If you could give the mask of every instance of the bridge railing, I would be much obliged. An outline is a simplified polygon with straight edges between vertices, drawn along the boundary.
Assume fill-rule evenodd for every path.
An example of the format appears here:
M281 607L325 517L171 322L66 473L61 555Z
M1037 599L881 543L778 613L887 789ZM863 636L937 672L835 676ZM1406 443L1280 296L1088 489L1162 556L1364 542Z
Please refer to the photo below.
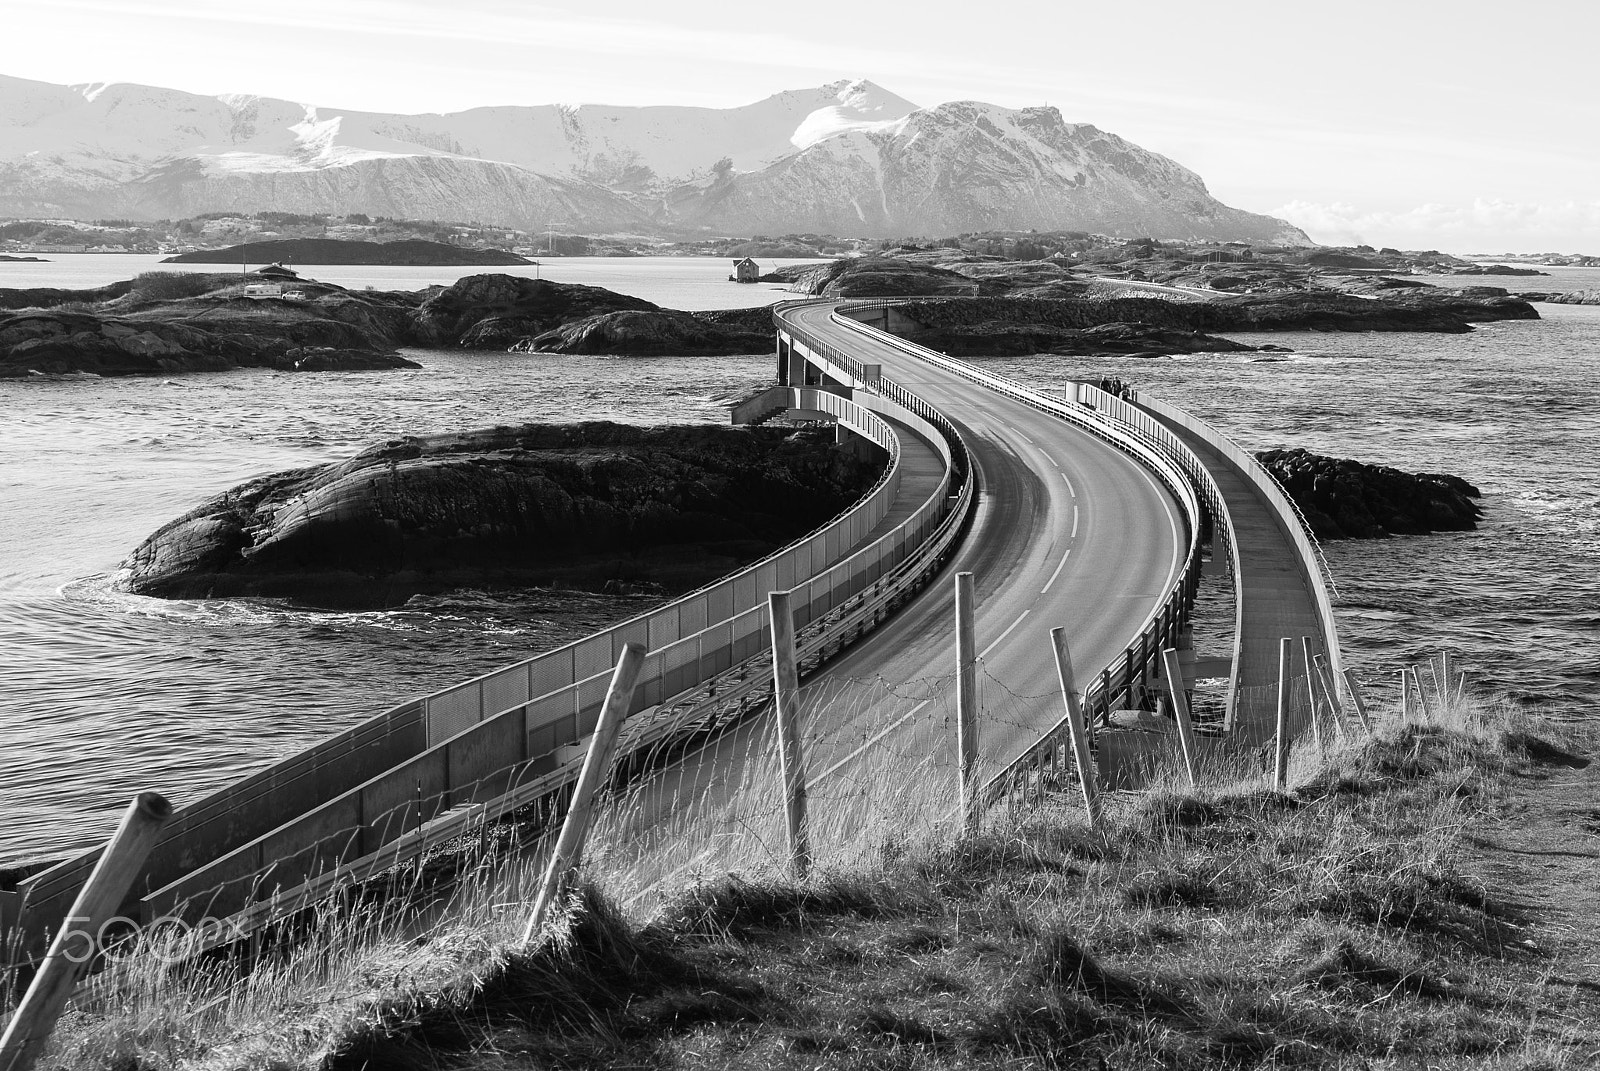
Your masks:
M1134 430L1148 442L1160 449L1181 470L1204 504L1210 522L1213 558L1224 556L1232 576L1238 579L1241 565L1232 516L1214 477L1201 459L1167 427L1137 406L1090 383L1075 384L1075 398L1080 405ZM1232 710L1242 656L1244 605L1236 598L1228 709Z
M797 406L827 412L845 426L891 451L881 480L850 508L806 537L733 574L652 611L569 644L396 707L178 811L146 863L136 894L163 888L264 838L285 836L285 826L301 820L312 827L354 787L364 785L505 711L519 711L536 746L560 746L589 732L608 675L624 643L640 642L652 652L639 676L639 707L654 706L747 659L760 645L761 617L768 591L806 587L806 598L795 598L797 629L837 609L929 541L947 509L954 458L965 452L946 421L929 421L888 401L858 406L829 392L807 390ZM881 413L907 421L932 443L948 465L943 484L903 523L872 545L873 556L852 555L840 568L832 565L881 523L900 488L899 439ZM42 872L23 884L19 926L29 947L59 921L99 856L94 850Z
M356 880L411 858L465 828L550 799L577 777L576 745L593 728L610 674L610 667L472 722L398 764L141 897L138 917L230 917L242 929L303 904L338 882ZM932 573L950 548L972 504L970 480L955 488L955 469L948 464L938 486L905 521L832 566L799 580L754 569L757 577L791 589L802 660L816 661L858 637ZM636 761L647 752L705 732L748 709L771 683L765 587L754 605L648 653L619 751L619 761ZM826 390L793 389L791 407L827 413L867 433L897 438L879 412L893 415L928 435L941 454L964 451L957 434L944 422L951 437L885 399L864 397L860 405Z

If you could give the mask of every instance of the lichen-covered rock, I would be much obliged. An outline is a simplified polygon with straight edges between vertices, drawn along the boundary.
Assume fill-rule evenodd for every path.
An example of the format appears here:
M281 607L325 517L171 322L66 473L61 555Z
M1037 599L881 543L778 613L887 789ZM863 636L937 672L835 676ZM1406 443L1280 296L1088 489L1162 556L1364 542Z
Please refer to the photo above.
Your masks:
M398 604L414 594L466 587L561 585L594 589L644 583L688 590L768 552L831 518L871 486L882 466L833 445L831 432L709 426L644 428L606 423L504 427L459 434L404 438L367 449L345 462L262 476L218 495L152 533L124 562L117 583L138 594L175 598L278 596L324 606L369 607Z
M1300 448L1258 452L1256 456L1296 503L1317 539L1380 538L1395 534L1424 534L1437 531L1474 529L1482 511L1472 499L1480 497L1480 490L1458 476L1424 473L1411 474L1389 467L1333 458Z

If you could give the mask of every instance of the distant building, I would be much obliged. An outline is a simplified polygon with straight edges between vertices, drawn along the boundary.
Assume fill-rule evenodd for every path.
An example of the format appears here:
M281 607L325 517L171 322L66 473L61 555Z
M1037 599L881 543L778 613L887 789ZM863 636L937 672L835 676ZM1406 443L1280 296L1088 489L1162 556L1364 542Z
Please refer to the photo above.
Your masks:
M758 281L761 273L759 266L753 259L747 257L742 259L734 261L734 273L730 278L734 281L740 283L754 283Z
M295 271L280 264L271 264L257 270L254 274L264 277L278 279L296 280L300 277Z

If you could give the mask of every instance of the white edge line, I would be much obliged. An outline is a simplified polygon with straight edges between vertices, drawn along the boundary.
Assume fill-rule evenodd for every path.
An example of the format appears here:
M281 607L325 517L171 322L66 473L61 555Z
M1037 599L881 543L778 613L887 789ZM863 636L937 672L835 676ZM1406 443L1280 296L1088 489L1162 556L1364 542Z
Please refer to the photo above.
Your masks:
M1072 549L1068 548L1062 557L1060 562L1044 586L1040 591L1041 595L1046 594L1059 576L1066 565Z
M814 777L815 781L829 776L857 758L863 753L922 709L930 705L931 700L924 700L875 734L847 755Z
M1025 609L1013 623L1009 626L990 644L979 653L978 658L984 658L1010 634L1030 613L1032 609Z

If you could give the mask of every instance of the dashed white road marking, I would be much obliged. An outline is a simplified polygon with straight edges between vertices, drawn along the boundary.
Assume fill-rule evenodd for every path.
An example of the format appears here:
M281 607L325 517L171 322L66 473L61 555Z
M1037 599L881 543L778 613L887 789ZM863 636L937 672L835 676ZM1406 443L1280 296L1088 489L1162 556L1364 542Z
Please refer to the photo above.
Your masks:
M1063 555L1060 562L1044 586L1040 591L1041 595L1046 594L1064 569L1071 552L1071 548L1068 548Z
M1079 525L1079 508L1075 502L1073 509L1073 520L1070 535L1075 538L1077 534Z
M1066 483L1070 496L1076 499L1076 491L1069 476L1064 472L1062 474L1063 478Z

